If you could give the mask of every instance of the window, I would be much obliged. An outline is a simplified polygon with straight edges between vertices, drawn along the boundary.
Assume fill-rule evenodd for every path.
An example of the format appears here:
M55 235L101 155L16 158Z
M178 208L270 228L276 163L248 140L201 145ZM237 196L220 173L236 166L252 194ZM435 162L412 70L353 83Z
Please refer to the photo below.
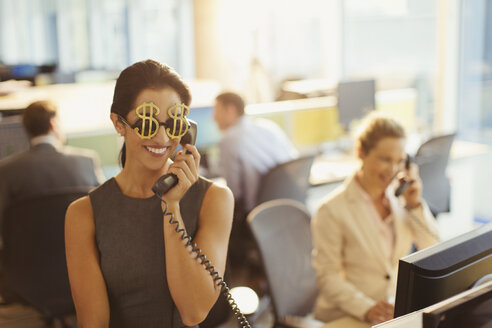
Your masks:
M0 61L7 65L26 64L42 65L56 63L61 72L76 72L86 70L103 70L118 71L136 61L151 58L167 63L185 76L192 76L194 67L192 23L192 0L128 0L124 1L118 0L0 0Z

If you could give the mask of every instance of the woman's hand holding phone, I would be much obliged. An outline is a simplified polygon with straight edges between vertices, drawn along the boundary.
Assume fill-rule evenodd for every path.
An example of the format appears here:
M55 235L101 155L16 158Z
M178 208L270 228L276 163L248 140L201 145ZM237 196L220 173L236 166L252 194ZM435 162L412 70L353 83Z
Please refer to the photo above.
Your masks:
M181 151L178 152L174 159L174 161L170 166L168 172L174 174L177 178L177 184L168 191L163 196L168 203L179 202L188 190L198 179L198 171L200 160L200 155L196 147L190 144L186 144Z
M177 204L181 199L189 188L198 180L198 169L200 161L200 155L194 145L195 145L197 134L197 123L192 120L188 120L189 128L186 134L181 139L182 150L175 156L174 161L170 166L167 173L159 178L152 189L159 197L165 197L166 201L173 201ZM182 176L182 180L178 179Z
M407 170L406 168L405 172L403 177L400 177L400 183L407 183L408 187L401 194L405 198L406 206L411 209L415 208L421 205L422 186L422 182L420 178L418 170L418 166L414 163L409 162Z

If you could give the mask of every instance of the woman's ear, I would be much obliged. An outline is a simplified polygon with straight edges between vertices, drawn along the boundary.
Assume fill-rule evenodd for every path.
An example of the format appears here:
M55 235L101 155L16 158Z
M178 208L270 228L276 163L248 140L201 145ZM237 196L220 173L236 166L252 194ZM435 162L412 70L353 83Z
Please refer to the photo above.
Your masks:
M357 147L357 157L361 160L365 159L366 153L362 148L363 147Z
M114 125L115 129L120 136L124 136L126 132L125 126L124 125L120 120L117 113L110 113L110 118Z

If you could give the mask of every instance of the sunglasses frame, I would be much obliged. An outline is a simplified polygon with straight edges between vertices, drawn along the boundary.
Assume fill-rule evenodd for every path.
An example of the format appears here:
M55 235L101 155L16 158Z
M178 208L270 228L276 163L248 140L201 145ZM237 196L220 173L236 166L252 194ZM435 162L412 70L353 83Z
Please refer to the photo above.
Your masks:
M129 127L142 139L152 139L158 132L160 127L163 126L166 134L170 139L175 139L183 137L188 131L191 125L186 117L189 112L189 107L184 104L175 104L168 109L169 118L164 122L159 121L151 116L150 114L151 124L155 124L156 120L158 127L152 132L151 130L147 136L138 131L145 128L144 120L141 118L137 119L135 123L131 124L121 115L117 114L119 120ZM153 102L148 103L144 102L143 104L137 107L136 111L143 106L153 106L156 110L156 114L159 114L160 110ZM175 134L176 125L180 126L178 135ZM184 111L181 115L177 113L178 108L180 108ZM185 121L184 132L182 129L182 121ZM148 117L145 113L145 107L144 110L144 117ZM137 113L138 117L142 117L142 116Z
M158 126L159 126L154 133L153 133L148 136L143 136L139 133L136 131L141 128L141 124L138 124L139 121L143 121L142 119L138 119L135 123L131 124L123 117L121 115L117 114L119 120L130 128L142 139L151 139L157 134L160 127L163 126L165 130L167 136L172 139L179 138L179 137L172 135L170 135L169 131L171 126L174 124L174 119L170 118L164 122L158 121ZM190 123L186 118L185 120L189 129ZM171 123L168 122L173 122Z

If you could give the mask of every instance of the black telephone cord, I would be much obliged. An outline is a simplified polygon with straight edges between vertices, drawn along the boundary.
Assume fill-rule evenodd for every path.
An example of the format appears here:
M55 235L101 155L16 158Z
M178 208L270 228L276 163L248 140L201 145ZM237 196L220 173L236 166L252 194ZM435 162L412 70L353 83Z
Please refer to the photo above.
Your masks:
M201 249L197 247L196 242L193 242L191 236L187 235L185 229L180 227L180 223L174 217L174 213L168 213L168 206L167 202L158 195L157 195L160 199L165 205L163 213L164 217L169 217L169 223L175 225L175 231L180 234L181 239L186 241L185 247L189 246L193 247L192 248L191 252L194 252L200 260L200 263L205 266L205 270L207 270L213 279L214 283L221 287L221 291L225 297L241 327L246 328L251 328L250 324L244 315L240 310L232 296L229 288L224 280L215 269L210 260L208 260L205 254L203 254Z

